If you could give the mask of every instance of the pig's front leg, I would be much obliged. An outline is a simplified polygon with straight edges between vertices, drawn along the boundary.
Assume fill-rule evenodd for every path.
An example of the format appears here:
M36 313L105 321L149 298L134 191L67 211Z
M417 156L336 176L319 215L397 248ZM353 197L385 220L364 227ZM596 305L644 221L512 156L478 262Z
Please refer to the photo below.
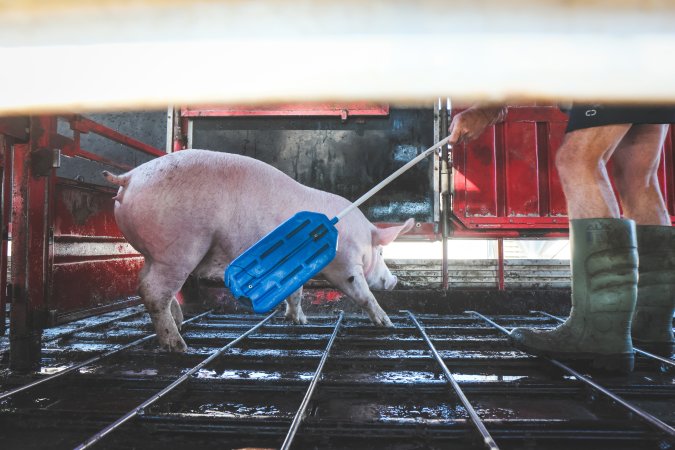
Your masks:
M170 308L171 314L176 324L178 330L181 330L184 317L181 307L176 297L174 296L170 304Z
M302 287L286 298L286 308L285 317L292 320L296 324L307 324L307 320L305 315L301 307L302 291Z
M356 303L363 308L375 325L387 327L394 327L388 316L380 306L370 290L361 269L352 274L342 275L326 275L330 282L336 287L341 290Z

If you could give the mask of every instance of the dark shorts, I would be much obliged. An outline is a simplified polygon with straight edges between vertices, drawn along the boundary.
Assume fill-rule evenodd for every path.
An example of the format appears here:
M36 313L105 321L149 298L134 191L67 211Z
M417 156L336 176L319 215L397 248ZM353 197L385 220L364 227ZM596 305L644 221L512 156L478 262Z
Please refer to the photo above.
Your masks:
M617 106L587 105L575 104L570 109L565 111L569 117L569 120L566 132L570 132L575 130L614 124L664 124L675 123L675 106L653 106L649 107L635 106Z

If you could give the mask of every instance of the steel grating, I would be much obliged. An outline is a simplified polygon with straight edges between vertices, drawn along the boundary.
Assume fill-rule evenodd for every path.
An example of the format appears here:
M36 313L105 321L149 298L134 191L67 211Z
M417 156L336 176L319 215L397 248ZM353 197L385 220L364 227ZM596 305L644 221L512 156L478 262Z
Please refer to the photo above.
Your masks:
M675 424L675 374L672 364L637 353L635 372L628 376L590 374L591 381L667 427L660 430L560 367L514 349L498 327L555 326L557 319L534 311L529 316L435 315L400 312L391 316L395 329L374 328L364 316L331 314L309 317L309 326L290 325L280 314L273 317L208 313L195 318L182 329L190 350L182 356L157 352L147 314L141 316L137 308L109 314L96 321L49 330L42 353L42 373L24 377L3 369L0 388L0 435L4 448L74 448L79 445L100 448L245 448L356 448L420 449L425 448L490 448L599 449L669 448L672 444L666 428ZM65 374L39 384L34 383L57 373ZM583 368L571 367L585 375Z

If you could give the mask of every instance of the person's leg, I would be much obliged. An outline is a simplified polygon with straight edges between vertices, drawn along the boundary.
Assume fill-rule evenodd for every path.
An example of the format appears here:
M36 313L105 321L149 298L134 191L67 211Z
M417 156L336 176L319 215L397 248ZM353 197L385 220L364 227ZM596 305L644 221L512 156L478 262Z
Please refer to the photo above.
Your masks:
M661 154L661 148L668 129L668 125L635 125L629 132L619 145L612 159L615 182L625 216L636 221L639 261L638 301L632 322L632 336L634 341L650 351L669 356L673 350L672 318L675 307L675 229L671 225L669 216L659 188L657 172Z
M661 155L661 149L666 136L668 125L641 124L633 126L621 141L612 157L613 171L613 176L620 200L624 217L635 220L637 225L657 225L670 226L670 220L660 188L657 173Z
M593 366L613 370L628 371L632 369L634 360L630 336L630 322L635 305L637 290L637 257L634 221L619 218L619 208L608 178L604 160L610 156L630 129L630 125L614 125L573 131L567 134L555 160L567 201L570 220L570 239L572 250L572 311L566 322L553 330L538 330L518 328L511 332L511 337L518 346L531 353L547 355L562 359L590 361Z
M577 130L566 134L563 142L556 155L556 165L568 206L568 218L573 219L598 218L620 218L618 204L611 187L604 161L612 154L632 126L628 124L607 126Z

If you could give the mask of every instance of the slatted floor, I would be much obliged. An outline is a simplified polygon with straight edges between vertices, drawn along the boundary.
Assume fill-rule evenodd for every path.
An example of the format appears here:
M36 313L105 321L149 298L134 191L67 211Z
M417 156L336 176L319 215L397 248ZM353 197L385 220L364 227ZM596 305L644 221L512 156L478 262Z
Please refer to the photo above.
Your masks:
M157 352L154 339L123 348L153 332L141 309L132 309L50 331L46 336L42 374L26 377L2 371L0 390L0 440L3 449L79 448L250 448L344 449L348 448L395 449L475 448L600 449L673 448L675 417L675 363L637 355L635 372L626 377L592 373L589 385L551 361L533 357L514 349L498 326L554 326L556 319L534 312L527 316L427 315L402 312L391 315L395 329L373 328L364 316L336 315L310 316L310 325L292 326L279 315L260 325L263 316L206 314L185 325L183 334L191 349L182 356ZM11 393L36 380L42 380L94 358L92 362L21 392ZM454 390L429 345L433 346L462 394ZM643 417L606 396L605 388L632 407L645 411ZM249 335L235 341L257 325ZM315 371L324 362L322 374ZM102 319L113 321L96 326Z

